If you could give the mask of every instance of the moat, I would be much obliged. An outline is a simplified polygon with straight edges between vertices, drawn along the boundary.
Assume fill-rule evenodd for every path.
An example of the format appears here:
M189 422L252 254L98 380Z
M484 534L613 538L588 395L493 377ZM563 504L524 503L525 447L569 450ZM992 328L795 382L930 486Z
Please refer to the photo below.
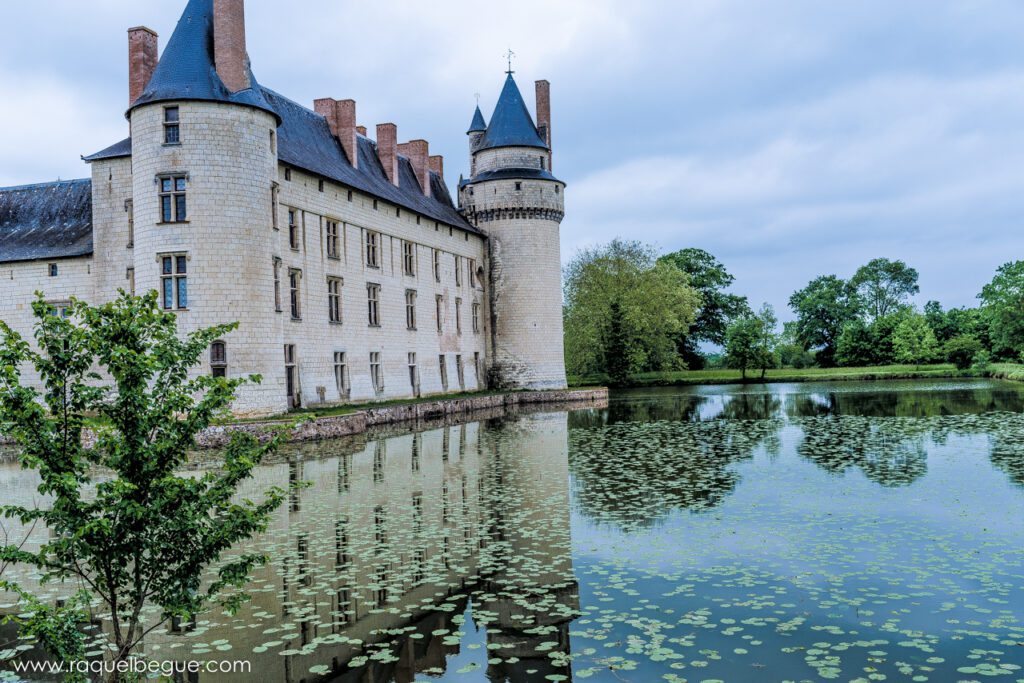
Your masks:
M148 639L145 654L157 659L251 659L255 674L199 678L212 681L630 681L957 681L1024 680L1024 385L973 379L968 381L857 382L666 388L613 393L608 407L531 413L409 432L394 430L289 447L261 468L251 492L296 481L310 482L277 514L271 531L260 541L271 563L256 573L251 602L235 615L209 615ZM0 495L6 499L30 492L32 475L9 462L0 466Z

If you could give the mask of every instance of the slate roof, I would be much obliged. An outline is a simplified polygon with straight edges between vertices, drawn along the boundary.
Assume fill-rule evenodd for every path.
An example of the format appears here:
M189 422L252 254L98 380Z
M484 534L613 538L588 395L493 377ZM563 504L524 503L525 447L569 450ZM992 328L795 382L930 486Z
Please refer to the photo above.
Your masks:
M548 148L537 129L511 73L509 73L492 116L478 150L514 146L538 147L544 149Z
M100 151L90 155L82 157L83 161L90 162L99 160L123 157L131 156L132 148L132 142L130 137L129 137L106 148Z
M93 253L92 226L91 179L81 179L5 188L0 188L0 263L85 256Z
M480 182L490 180L515 179L536 179L562 182L546 170L535 168L503 168L490 171L482 172L477 174L470 179L467 184Z
M487 126L479 106L477 104L469 129L467 130L467 134L475 132L479 132L486 131Z
M166 101L198 100L223 102L245 105L276 113L263 97L263 91L249 70L250 88L232 94L224 85L217 73L214 61L213 36L213 0L189 0L148 84L141 95L131 106L129 110L144 104Z

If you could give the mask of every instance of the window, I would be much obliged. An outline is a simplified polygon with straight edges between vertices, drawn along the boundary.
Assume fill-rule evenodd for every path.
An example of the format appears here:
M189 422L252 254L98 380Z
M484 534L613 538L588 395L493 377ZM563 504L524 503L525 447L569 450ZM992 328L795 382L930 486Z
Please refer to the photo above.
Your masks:
M321 178L318 182L318 191L323 193L324 189L324 182Z
M161 222L168 223L185 222L187 218L186 201L186 176L169 176L160 178L160 191L159 195L161 204Z
M337 222L332 220L326 220L326 247L327 257L337 259L340 257L339 242L339 226Z
M465 391L465 377L463 360L461 355L456 355L456 364L457 374L460 390Z
M441 282L441 254L440 250L435 249L433 252L433 267L434 277L436 282Z
M443 295L436 295L436 320L437 330L439 333L443 332Z
M378 268L380 261L379 257L380 245L380 233L373 231L366 231L365 239L366 263L366 267Z
M345 399L349 398L350 394L346 353L344 352L334 352L333 357L334 373L338 394L340 399Z
M406 314L407 330L416 330L416 299L417 295L416 290L406 290L405 296Z
M227 377L227 362L226 343L223 341L216 341L211 344L210 351L210 357L211 375L214 377Z
M286 344L284 347L286 378L286 393L289 409L292 409L301 407L301 396L300 379L298 368L296 349L295 344Z
M279 207L278 199L279 193L279 184L273 181L271 189L271 208L272 228L275 230L279 230L279 219L278 215Z
M416 352L408 352L408 368L411 387L414 394L418 394L419 390L419 382L417 365L416 360Z
M456 298L455 303L455 316L456 328L457 334L461 335L462 333L461 316L462 298Z
M290 306L291 316L292 320L301 320L301 283L302 271L298 269L289 269Z
M135 293L135 267L127 267L126 270L126 277L128 289L129 294L134 295Z
M368 304L368 324L372 327L380 327L380 284L367 284Z
M274 292L275 306L276 312L282 312L281 286L281 278L280 274L282 262L280 258L274 257L273 262Z
M469 278L469 282L471 287L475 288L477 285L476 268L476 264L474 259L468 259Z
M163 123L164 129L164 144L180 144L180 111L178 106L169 106L164 108L164 119Z
M384 386L380 352L370 352L370 372L372 384L375 393L380 394L384 391Z
M515 190L517 191L521 191L522 187L521 182L516 182L515 185Z
M462 287L462 261L460 256L456 255L455 258L455 278L456 286Z
M405 241L403 243L403 273L407 276L415 276L415 245L413 242Z
M289 168L285 168L285 180L287 181L291 181L291 169Z
M59 272L58 265L55 263L49 263L48 266L48 271L49 277L57 277Z
M443 391L448 391L448 380L446 366L446 358L443 354L439 356L439 369L441 378L441 382Z
M49 308L49 313L50 315L66 319L70 317L70 301L59 301L61 302L48 301L47 304Z
M134 244L134 221L133 200L129 199L125 201L125 211L127 215L128 236L126 248L133 248Z
M342 297L341 297L343 281L341 278L333 277L327 277L327 283L328 287L329 317L329 322L338 324L342 323Z
M480 304L475 302L471 305L472 329L473 333L478 334L480 331Z
M169 310L174 309L185 310L188 304L187 285L187 258L185 254L161 255L161 288L163 308Z
M298 219L298 212L293 209L288 209L289 246L293 250L298 251L300 246L300 239Z
M275 130L270 130L269 133L270 150L272 154L277 154L276 135Z

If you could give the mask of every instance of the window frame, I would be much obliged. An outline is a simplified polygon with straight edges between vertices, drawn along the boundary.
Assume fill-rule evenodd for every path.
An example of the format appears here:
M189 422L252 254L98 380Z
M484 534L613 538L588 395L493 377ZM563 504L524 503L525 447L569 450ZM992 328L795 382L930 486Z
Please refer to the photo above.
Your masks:
M381 327L380 305L381 287L380 283L367 283L368 326L376 328Z
M371 382L375 395L382 395L384 391L383 363L382 352L378 351L369 351L370 361L370 376Z
M289 282L289 297L291 319L295 321L302 321L301 285L302 279L302 270L297 268L288 268Z
M327 276L328 302L328 319L331 324L343 324L343 290L344 282L343 278L335 276Z
M413 289L406 289L405 296L406 318L407 330L413 331L417 330L416 309L417 291Z
M365 230L364 245L364 262L367 268L380 269L381 232L367 229Z
M157 176L160 224L166 225L171 224L188 224L187 193L189 178L188 173L168 173Z
M214 340L209 347L211 376L216 377L227 377L228 359L226 344L225 340ZM216 352L219 348L219 353Z
M351 388L348 374L347 351L333 351L333 364L336 386L339 395L339 399L344 400L350 398L351 394Z
M326 218L325 233L325 245L327 258L340 260L340 222L334 219Z
M189 257L187 252L170 252L157 254L157 258L160 265L160 305L163 310L184 311L188 310L189 297L188 292L188 265ZM170 297L168 299L168 284L171 286ZM184 305L181 304L184 297ZM168 261L170 265L168 270Z
M402 248L403 268L403 275L410 277L416 277L416 243L404 239Z
M289 206L287 217L288 215L289 248L293 251L300 251L301 242L300 227L299 210Z
M180 128L181 120L181 111L179 105L168 105L163 108L163 133L164 135L163 144L169 146L181 145L181 132ZM174 117L170 118L173 111Z

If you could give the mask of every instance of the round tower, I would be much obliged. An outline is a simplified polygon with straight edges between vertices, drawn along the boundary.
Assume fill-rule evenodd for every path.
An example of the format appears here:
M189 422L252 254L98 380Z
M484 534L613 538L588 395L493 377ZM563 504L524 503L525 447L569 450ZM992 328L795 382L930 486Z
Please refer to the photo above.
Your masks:
M231 377L263 374L263 384L243 386L233 407L238 414L261 414L286 411L286 396L282 387L283 349L266 340L282 337L274 314L273 273L270 233L272 222L272 190L277 171L276 136L279 118L266 101L249 68L245 50L243 1L239 0L191 0L145 88L132 103L128 113L131 128L135 279L137 292L157 290L161 307L177 313L180 332L241 320L243 325L212 348L198 371Z
M551 173L549 86L547 81L537 81L537 126L532 119L510 70L490 121L481 133L484 122L478 107L470 129L471 177L459 187L460 207L467 220L489 236L491 327L491 386L522 389L559 389L567 387L564 363L560 245L560 223L564 214L564 184Z

